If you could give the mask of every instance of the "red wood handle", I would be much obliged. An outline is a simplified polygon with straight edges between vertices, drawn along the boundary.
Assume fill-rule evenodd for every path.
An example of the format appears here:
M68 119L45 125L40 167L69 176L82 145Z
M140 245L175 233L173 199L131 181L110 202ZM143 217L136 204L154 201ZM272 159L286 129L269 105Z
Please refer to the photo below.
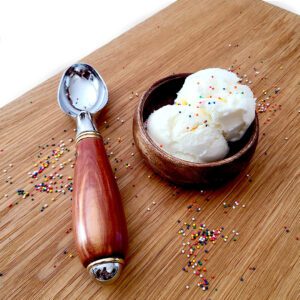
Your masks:
M128 242L126 222L118 188L109 162L106 153L101 137L88 137L77 142L77 154L74 179L73 206L73 225L77 250L82 264L86 267L92 262L98 259L111 257L116 258L125 258Z

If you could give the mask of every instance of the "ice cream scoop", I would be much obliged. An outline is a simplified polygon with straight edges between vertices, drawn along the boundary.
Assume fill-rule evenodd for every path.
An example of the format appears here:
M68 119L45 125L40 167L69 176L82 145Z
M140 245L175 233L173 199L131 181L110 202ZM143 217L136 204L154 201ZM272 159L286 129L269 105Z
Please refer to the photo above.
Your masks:
M149 135L152 139L160 148L176 157L193 162L205 162L216 161L225 157L229 150L229 148L225 139L219 130L210 125L204 113L199 111L195 111L194 107L190 106L170 105L166 105L150 115L147 122L147 130Z
M187 77L183 86L178 93L174 103L185 105L193 105L197 108L204 109L209 113L215 126L221 129L222 132L227 141L237 141L242 137L254 119L255 115L255 99L251 90L248 86L240 84L240 78L235 74L227 70L216 68L211 68L199 71Z
M174 156L188 161L204 163L216 161L224 158L229 151L227 141L233 142L241 139L255 118L255 101L252 91L248 86L240 84L237 75L229 71L217 68L210 68L187 76L182 87L178 92L174 104L164 106L153 112L149 117L147 121L147 131L152 140L164 150Z
M108 93L106 85L101 76L90 66L86 64L74 64L64 72L60 83L58 93L58 101L61 108L65 113L75 118L77 123L76 154L72 208L73 229L77 251L81 261L93 278L102 283L109 283L118 278L124 264L127 246L127 230L125 218L119 191L104 147L102 138L92 120L91 115L102 109L108 101Z

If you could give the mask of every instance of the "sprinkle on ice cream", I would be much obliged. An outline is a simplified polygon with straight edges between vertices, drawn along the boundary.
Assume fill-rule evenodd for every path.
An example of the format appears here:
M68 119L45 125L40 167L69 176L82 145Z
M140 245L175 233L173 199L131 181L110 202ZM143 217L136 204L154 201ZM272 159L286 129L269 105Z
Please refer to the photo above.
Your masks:
M199 71L187 77L181 89L178 93L173 105L166 105L155 111L150 115L147 121L147 130L150 137L158 146L171 155L184 160L202 163L216 161L222 159L228 154L229 150L228 141L232 142L241 139L255 118L255 99L251 90L248 86L239 83L240 80L237 75L224 69L214 68Z

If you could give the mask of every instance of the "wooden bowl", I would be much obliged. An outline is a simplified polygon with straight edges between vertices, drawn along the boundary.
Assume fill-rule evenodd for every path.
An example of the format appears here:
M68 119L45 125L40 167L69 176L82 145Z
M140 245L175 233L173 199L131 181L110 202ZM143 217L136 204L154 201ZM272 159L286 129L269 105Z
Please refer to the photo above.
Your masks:
M259 126L257 113L254 120L241 140L229 143L230 151L226 158L215 162L205 163L196 163L183 160L175 157L165 152L152 141L144 127L144 123L152 112L165 105L169 104L173 104L176 97L176 93L180 90L185 80L189 73L183 73L170 76L162 79L153 84L145 93L141 99L135 113L133 121L133 134L135 143L145 160L153 169L157 173L164 178L176 184L187 185L205 185L216 186L224 183L238 175L249 163L255 151L257 145L259 133Z

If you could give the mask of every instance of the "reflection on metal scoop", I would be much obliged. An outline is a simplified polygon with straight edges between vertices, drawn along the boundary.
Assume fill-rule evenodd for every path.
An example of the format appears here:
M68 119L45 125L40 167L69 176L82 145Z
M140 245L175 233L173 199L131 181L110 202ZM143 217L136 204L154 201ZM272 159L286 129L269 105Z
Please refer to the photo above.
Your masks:
M105 83L101 76L90 66L86 64L75 64L66 70L62 77L58 91L58 102L63 111L76 119L77 125L76 150L77 155L75 168L72 211L73 217L73 226L77 250L82 263L97 281L105 283L112 282L119 276L123 266L127 248L127 226L118 188L106 154L102 139L93 122L91 115L101 110L106 104L108 100L108 91Z
M79 136L83 131L96 130L91 118L91 115L101 110L108 102L108 91L105 83L101 76L90 66L85 64L74 64L65 72L61 80L58 92L58 101L61 108L64 112L77 119L77 136Z

